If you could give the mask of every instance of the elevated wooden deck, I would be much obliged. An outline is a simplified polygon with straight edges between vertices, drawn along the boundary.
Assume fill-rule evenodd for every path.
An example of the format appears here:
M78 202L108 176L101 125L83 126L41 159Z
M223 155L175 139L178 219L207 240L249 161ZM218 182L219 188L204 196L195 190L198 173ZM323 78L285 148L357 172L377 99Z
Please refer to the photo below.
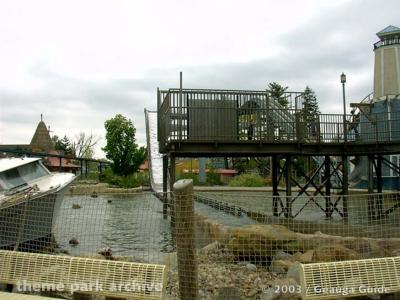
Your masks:
M259 91L172 89L158 92L158 132L160 152L178 156L209 156L266 156L278 154L309 155L346 155L393 154L400 153L400 112L371 114L366 118L360 118L354 115L344 116L340 114L321 114L313 116L307 115L302 108L302 94L297 92L285 93L283 97L289 105L284 107L278 101L274 100L269 91Z

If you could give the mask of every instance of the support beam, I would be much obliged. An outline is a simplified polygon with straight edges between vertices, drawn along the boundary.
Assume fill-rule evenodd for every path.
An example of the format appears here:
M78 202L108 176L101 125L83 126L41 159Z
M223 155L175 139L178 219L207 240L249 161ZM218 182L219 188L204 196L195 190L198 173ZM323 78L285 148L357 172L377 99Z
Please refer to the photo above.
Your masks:
M166 219L167 219L168 213L168 157L169 156L165 155L163 157L163 197L163 218Z
M170 155L169 177L170 179L170 191L173 191L173 187L176 179L175 170L175 157L174 155ZM170 208L171 218L171 227L173 227L174 228L176 224L175 221L175 215L174 198L172 194L171 196L171 204Z
M347 155L343 155L345 156L342 156L342 192L343 200L342 198L343 204L343 216L346 221L348 218L348 198L349 192L348 187L349 189L348 174L349 173L348 166L349 164Z
M272 157L272 161L271 172L272 177L273 197L273 212L274 216L278 216L279 215L278 210L278 199L279 195L278 186L278 175L279 161L277 155L273 155Z
M369 221L371 221L375 219L375 210L374 199L373 195L374 191L373 171L373 162L374 158L372 155L368 156L368 194L371 194L368 198L368 217Z
M376 199L376 210L377 218L380 218L383 214L383 205L382 192L383 188L382 173L382 157L381 155L377 155L376 166L376 175L377 189L378 197L374 199Z
M326 218L332 218L331 199L331 172L330 168L331 164L330 156L325 156L324 163L324 171L325 191L325 214Z
M286 192L286 202L285 217L287 218L291 218L292 216L292 197L291 199L292 191L291 179L292 171L292 159L291 155L286 155L286 165L285 172Z

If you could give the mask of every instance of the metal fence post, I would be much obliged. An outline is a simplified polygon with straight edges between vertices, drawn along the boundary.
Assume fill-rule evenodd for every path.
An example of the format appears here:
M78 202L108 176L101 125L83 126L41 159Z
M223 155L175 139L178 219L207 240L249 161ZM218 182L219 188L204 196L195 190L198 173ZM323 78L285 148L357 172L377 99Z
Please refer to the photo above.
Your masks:
M194 235L194 214L193 191L193 180L184 179L176 182L173 187L175 210L175 233L177 253L178 269L179 283L180 299L185 300L194 300L198 299L197 265Z

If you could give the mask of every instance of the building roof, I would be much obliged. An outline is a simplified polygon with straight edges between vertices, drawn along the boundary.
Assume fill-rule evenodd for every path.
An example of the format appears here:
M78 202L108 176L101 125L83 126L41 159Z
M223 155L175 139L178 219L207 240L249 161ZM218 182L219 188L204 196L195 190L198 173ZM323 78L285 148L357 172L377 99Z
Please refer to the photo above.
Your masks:
M46 157L44 161L45 165L49 167L60 167L60 157ZM77 169L81 167L77 165L72 162L71 159L67 158L61 158L61 167L64 168L68 168ZM50 154L62 154L55 150L51 150L53 151L49 151Z
M47 157L45 161L45 165L49 167L60 167L60 158L56 157ZM71 159L61 158L61 167L64 168L72 168L77 169L81 167L77 165L72 163L70 160Z
M40 121L37 127L33 137L31 141L30 146L33 151L38 150L49 152L50 150L54 150L54 145L53 141L52 141L48 130L44 122Z
M385 28L377 33L378 38L379 37L383 37L394 34L400 34L400 28L397 27L392 25L390 25Z

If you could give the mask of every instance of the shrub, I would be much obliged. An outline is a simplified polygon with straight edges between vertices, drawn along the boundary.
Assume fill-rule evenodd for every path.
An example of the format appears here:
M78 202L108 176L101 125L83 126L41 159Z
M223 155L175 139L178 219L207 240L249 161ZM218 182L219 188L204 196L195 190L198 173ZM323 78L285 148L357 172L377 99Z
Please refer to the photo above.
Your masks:
M131 188L143 186L148 186L149 184L149 177L148 173L136 173L126 176L120 176L113 173L111 169L106 169L99 177L100 182L104 182L109 184L113 186L124 188Z
M236 187L260 187L265 186L265 179L259 175L254 173L244 173L235 177L229 182L229 186Z

